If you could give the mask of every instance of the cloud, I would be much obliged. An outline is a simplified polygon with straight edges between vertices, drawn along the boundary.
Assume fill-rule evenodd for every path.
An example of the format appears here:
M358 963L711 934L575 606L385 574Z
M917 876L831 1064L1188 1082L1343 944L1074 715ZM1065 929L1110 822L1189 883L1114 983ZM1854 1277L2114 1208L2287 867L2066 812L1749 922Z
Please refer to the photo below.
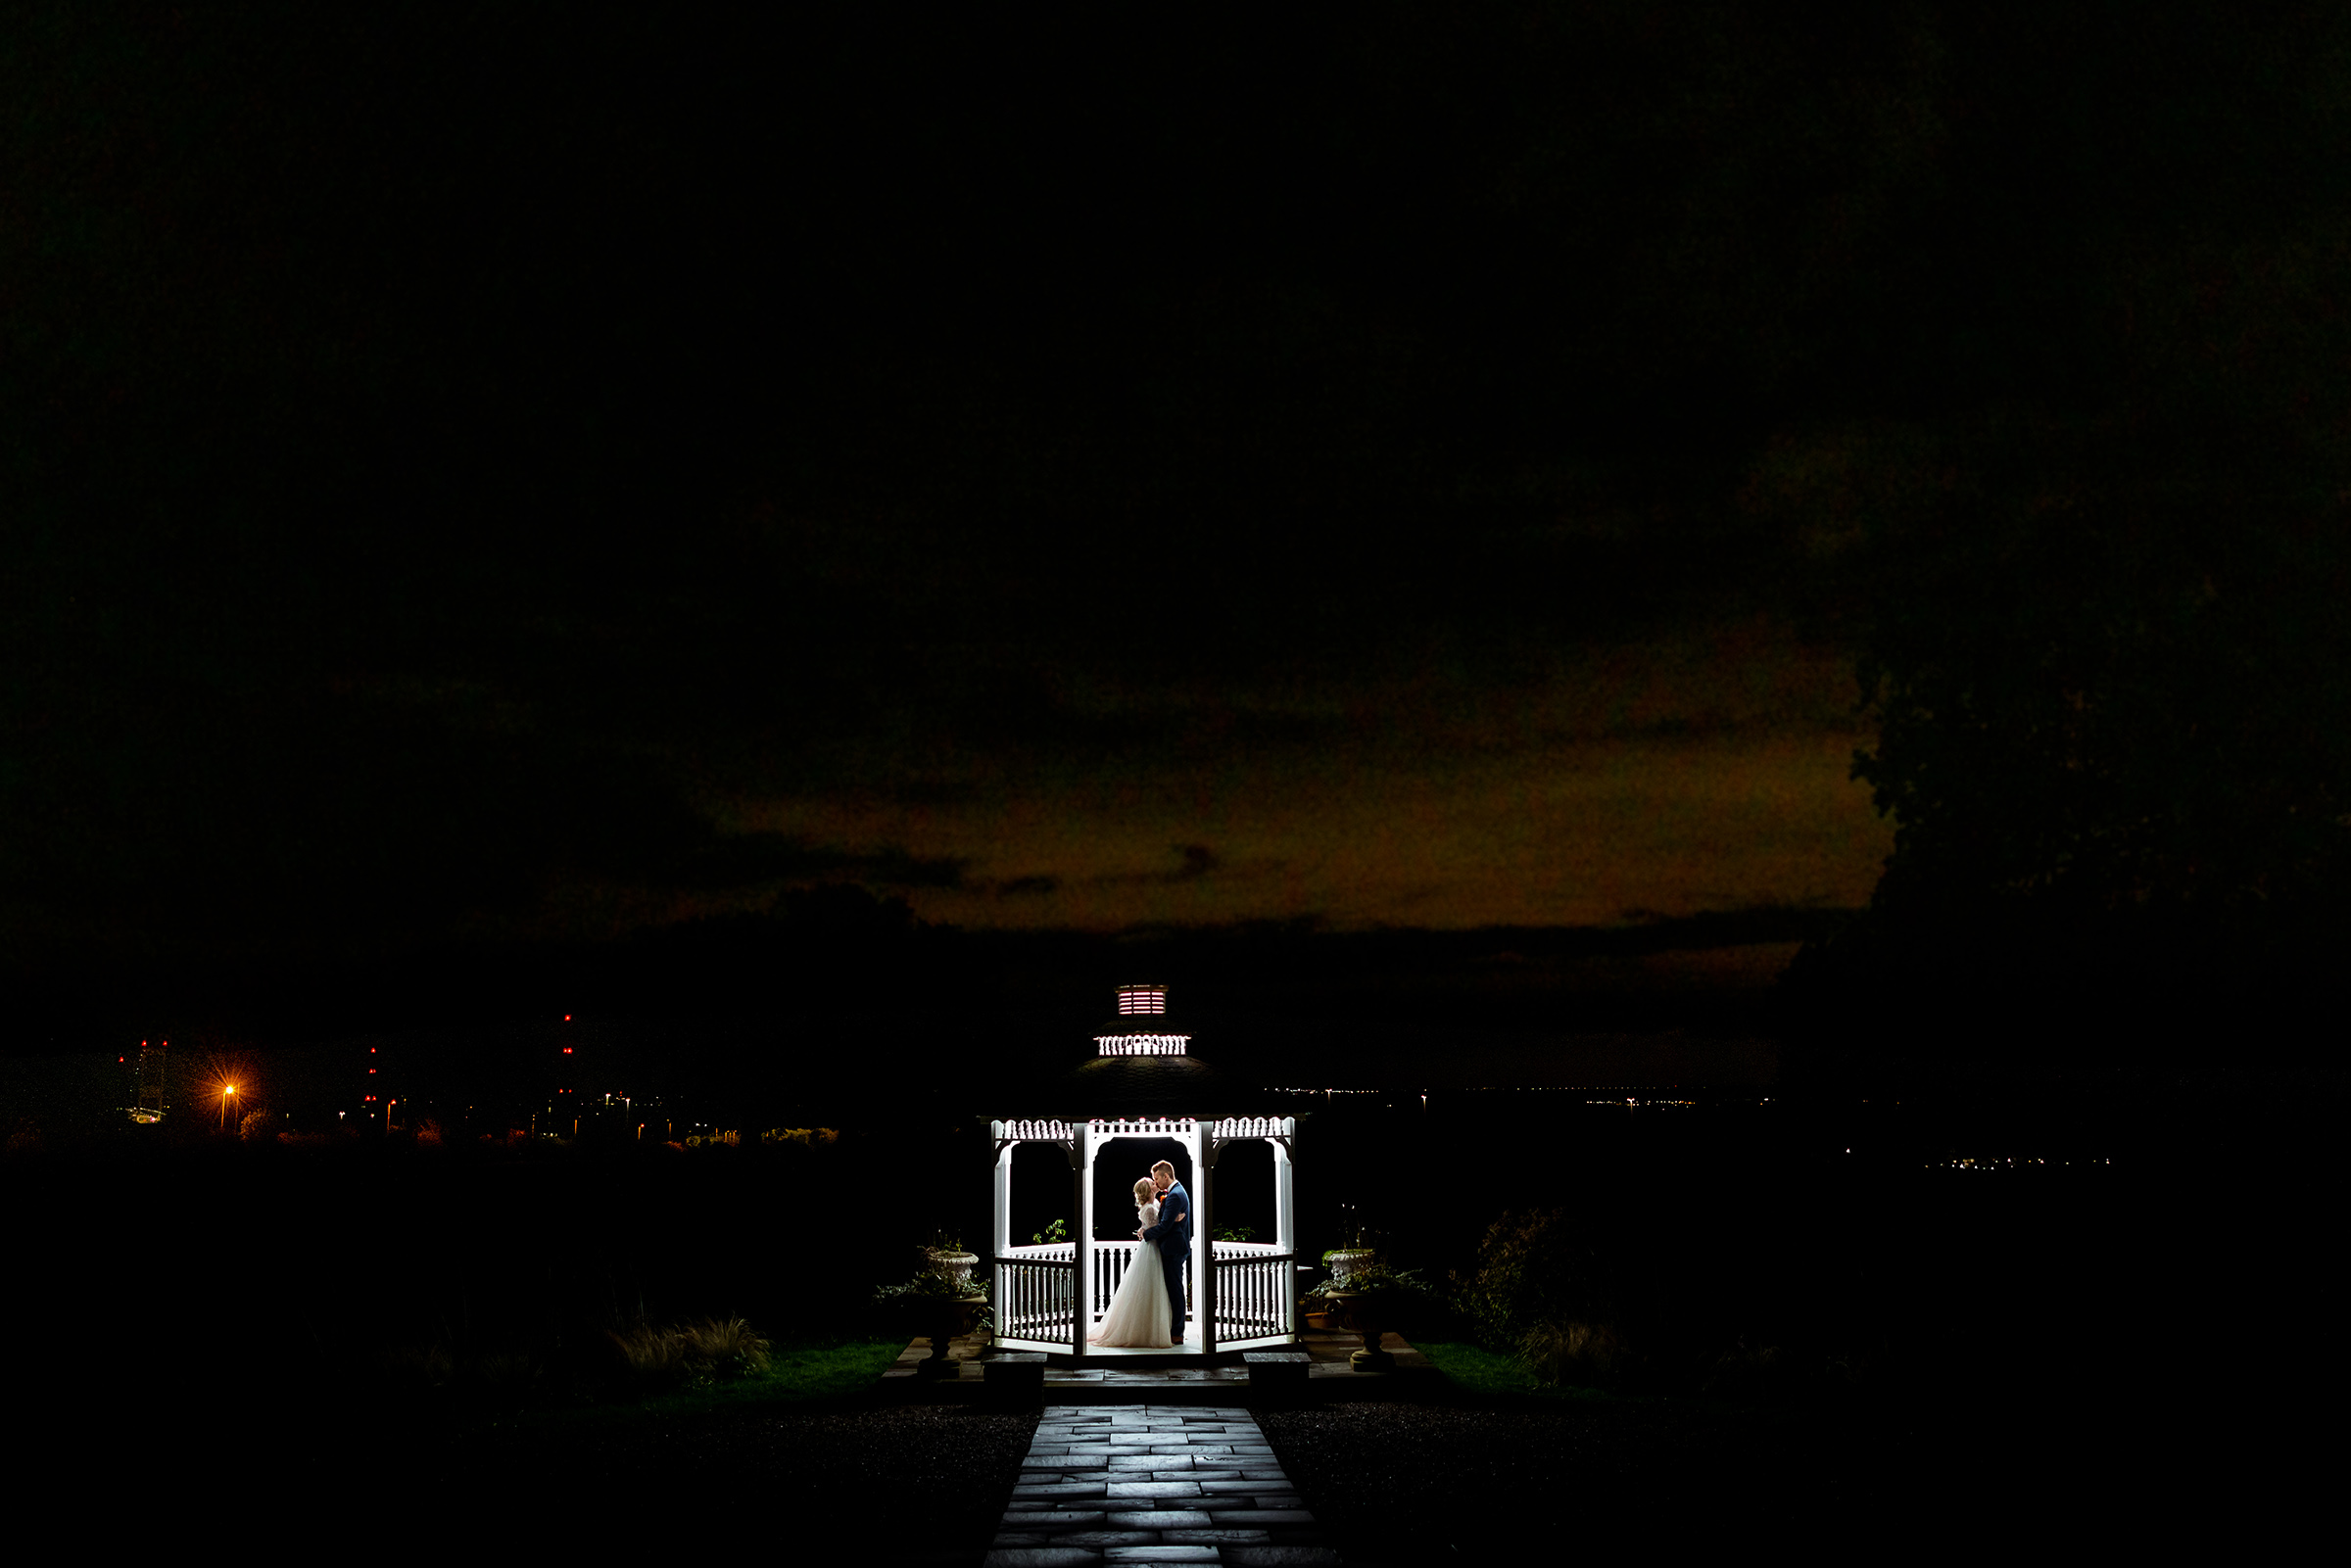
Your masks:
M1180 860L1175 869L1129 873L1106 874L1090 879L1099 886L1136 885L1174 885L1196 880L1209 876L1222 868L1221 860L1208 846L1196 843L1173 845L1172 850Z
M1889 831L1849 777L1849 735L1758 732L1544 742L1468 757L1438 752L1411 759L1291 749L1141 772L1115 757L1098 770L1029 771L1016 790L947 810L827 797L762 803L774 827L823 843L888 845L908 863L961 866L962 879L907 887L924 919L977 927L1115 928L1311 920L1340 928L1643 924L1723 910L1855 906L1866 901L1890 843Z
M857 849L815 841L804 835L771 832L714 834L694 850L645 872L645 880L683 889L707 891L820 879L848 879L888 888L952 888L962 885L970 858L956 855L919 855L896 843Z

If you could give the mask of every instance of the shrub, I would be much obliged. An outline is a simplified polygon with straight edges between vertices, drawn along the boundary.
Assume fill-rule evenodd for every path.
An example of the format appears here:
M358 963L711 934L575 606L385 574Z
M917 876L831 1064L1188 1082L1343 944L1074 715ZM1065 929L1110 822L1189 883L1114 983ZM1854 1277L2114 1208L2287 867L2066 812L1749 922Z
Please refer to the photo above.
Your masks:
M771 1364L771 1343L742 1318L709 1318L682 1325L664 1326L642 1322L602 1336L608 1346L621 1394L638 1397L670 1391L685 1385L732 1381L766 1374Z
M675 1387L691 1376L686 1337L677 1330L641 1323L619 1332L606 1331L605 1338L618 1354L630 1383L643 1392Z
M383 1370L387 1380L395 1389L408 1393L447 1387L455 1377L455 1359L447 1344L402 1344L391 1347L382 1353Z
M1487 1228L1471 1275L1451 1278L1453 1303L1485 1350L1516 1354L1533 1331L1575 1323L1610 1323L1617 1317L1615 1271L1568 1213L1556 1211L1508 1212Z
M743 1318L719 1319L711 1318L679 1331L686 1360L696 1377L726 1381L763 1373L769 1368L771 1344Z
M542 1390L546 1368L540 1357L526 1351L485 1353L469 1358L461 1367L461 1375L475 1394L497 1404L519 1404L527 1402Z
M1515 1356L1539 1383L1614 1388L1636 1377L1643 1363L1622 1331L1624 1309L1616 1267L1590 1237L1587 1222L1563 1210L1506 1212L1486 1230L1470 1276L1452 1276L1452 1305L1483 1349Z
M1549 1386L1570 1384L1598 1388L1619 1387L1637 1370L1637 1359L1611 1324L1572 1320L1539 1324L1520 1338L1517 1355L1537 1382Z

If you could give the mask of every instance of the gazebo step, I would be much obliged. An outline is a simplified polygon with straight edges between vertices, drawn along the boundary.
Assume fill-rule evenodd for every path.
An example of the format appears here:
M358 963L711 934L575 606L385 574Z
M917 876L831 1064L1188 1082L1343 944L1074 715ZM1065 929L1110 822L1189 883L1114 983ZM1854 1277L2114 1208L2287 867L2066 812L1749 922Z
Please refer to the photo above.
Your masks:
M1045 1387L1046 1355L1042 1353L1006 1351L983 1362L983 1381L988 1396L1002 1402L1033 1404L1041 1402Z
M1251 1387L1263 1389L1283 1388L1303 1388L1308 1380L1312 1356L1304 1351L1263 1351L1243 1353L1242 1358Z

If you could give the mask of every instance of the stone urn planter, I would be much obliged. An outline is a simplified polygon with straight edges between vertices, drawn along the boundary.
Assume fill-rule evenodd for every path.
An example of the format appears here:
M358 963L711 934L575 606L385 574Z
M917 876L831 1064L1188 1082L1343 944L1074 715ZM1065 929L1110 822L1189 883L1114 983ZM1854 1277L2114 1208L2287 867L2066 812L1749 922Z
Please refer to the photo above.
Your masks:
M1332 1276L1331 1282L1334 1288L1343 1286L1356 1268L1369 1264L1376 1254L1370 1249L1340 1249L1327 1252L1322 1259Z
M934 1255L937 1266L951 1277L959 1288L968 1287L971 1273L980 1260L977 1256L966 1252L942 1252Z
M984 1296L911 1299L898 1304L894 1316L899 1328L911 1339L928 1339L931 1343L931 1357L918 1366L919 1375L931 1376L944 1374L950 1366L951 1340L972 1332L989 1304Z
M1347 1293L1333 1291L1328 1296L1333 1317L1347 1328L1361 1334L1365 1347L1351 1354L1350 1362L1358 1370L1384 1370L1393 1365L1393 1354L1380 1348L1381 1336L1388 1330L1395 1303L1382 1292Z

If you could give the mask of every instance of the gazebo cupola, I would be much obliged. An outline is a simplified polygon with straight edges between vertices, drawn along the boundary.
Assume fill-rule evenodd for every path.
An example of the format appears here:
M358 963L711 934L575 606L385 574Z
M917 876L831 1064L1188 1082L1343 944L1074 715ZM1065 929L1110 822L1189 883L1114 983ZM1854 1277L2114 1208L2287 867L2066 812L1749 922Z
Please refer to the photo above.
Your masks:
M999 1346L1062 1353L1077 1358L1142 1354L1087 1346L1084 1340L1143 1245L1124 1234L1131 1225L1125 1192L1097 1198L1097 1169L1117 1187L1142 1175L1163 1150L1191 1198L1194 1228L1187 1288L1191 1313L1181 1354L1197 1354L1289 1343L1295 1339L1294 1118L1248 1115L1255 1097L1190 1052L1192 1037L1171 1015L1166 984L1136 983L1117 986L1114 1014L1093 1031L1093 1054L1070 1070L1043 1078L1030 1092L1034 1119L994 1121L993 1294ZM1275 1240L1246 1243L1214 1241L1214 1177L1220 1152L1243 1140L1268 1142L1273 1151ZM1013 1153L1023 1142L1055 1144L1067 1161L1076 1232L1068 1242L1015 1245L1011 1233Z
M1105 1032L1096 1036L1097 1054L1103 1056L1159 1055L1185 1056L1190 1035L1172 1031L1167 1020L1167 986L1138 984L1118 987L1117 1014Z

